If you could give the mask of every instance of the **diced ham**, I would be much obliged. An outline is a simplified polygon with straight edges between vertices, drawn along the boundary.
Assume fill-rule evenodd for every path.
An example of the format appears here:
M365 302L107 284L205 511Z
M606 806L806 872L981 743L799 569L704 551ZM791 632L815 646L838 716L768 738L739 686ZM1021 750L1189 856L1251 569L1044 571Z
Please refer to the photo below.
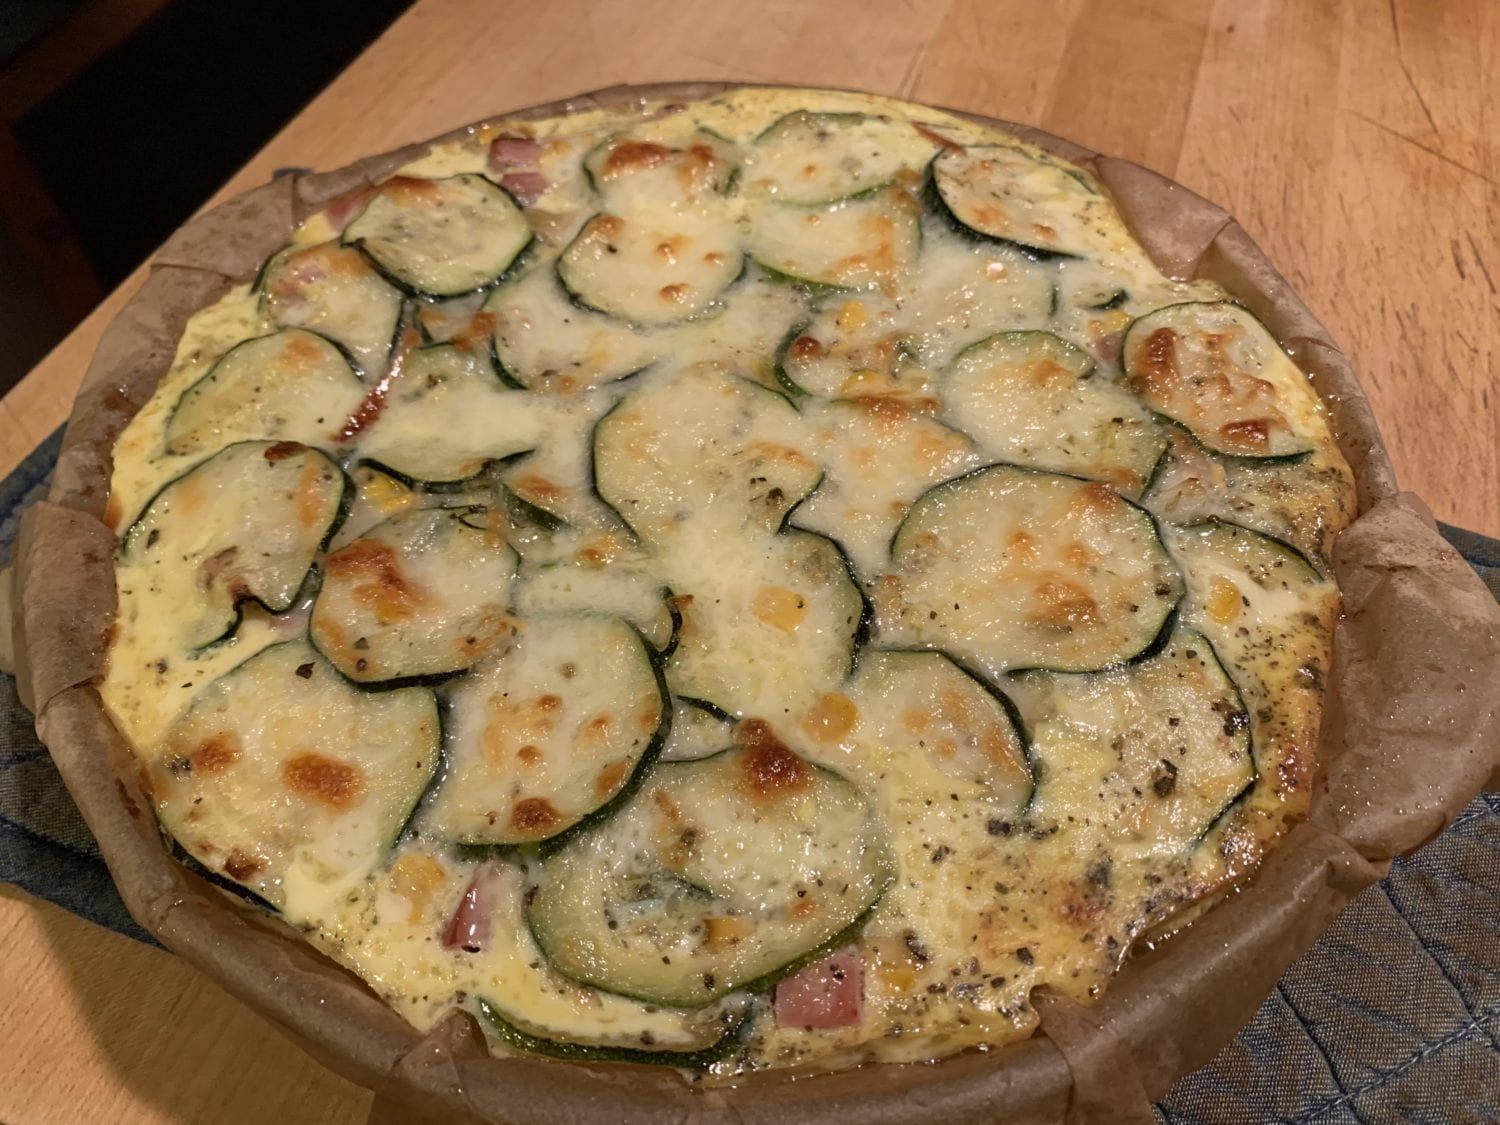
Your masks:
M532 171L521 171L517 172L508 172L501 177L499 185L524 205L532 204L547 190L548 182L540 173Z
M857 1024L861 1020L863 992L863 964L858 952L852 947L847 947L824 960L807 966L777 984L774 994L774 1013L778 1026L811 1029L841 1028Z
M353 190L335 198L324 207L324 215L335 231L342 232L343 228L362 210L364 206L375 193L375 188L367 185Z
M473 953L482 951L490 935L492 905L485 900L489 897L484 894L485 872L481 869L470 882L445 928L443 938L443 946L450 949L457 948Z
M501 174L514 169L533 169L538 166L542 149L539 143L529 138L516 136L500 136L491 143L488 158L488 168L492 173Z

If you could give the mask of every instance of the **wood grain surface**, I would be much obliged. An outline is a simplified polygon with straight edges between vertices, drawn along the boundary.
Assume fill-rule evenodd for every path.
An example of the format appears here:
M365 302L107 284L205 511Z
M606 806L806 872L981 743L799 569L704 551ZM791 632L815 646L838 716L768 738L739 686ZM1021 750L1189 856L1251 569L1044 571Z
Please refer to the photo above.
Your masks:
M1423 495L1440 518L1500 535L1500 192L1500 5L1493 0L1062 0L1044 5L1021 0L763 0L730 4L676 0L421 0L222 189L218 199L256 185L281 166L330 168L487 114L616 83L694 79L792 82L862 88L1036 124L1094 148L1142 162L1204 194L1237 215L1352 356L1375 405L1403 485ZM10 890L0 899L0 1120L17 1125L82 1121L338 1122L363 1120L369 1096L301 1055L268 1025L183 964ZM102 328L140 281L139 273L112 295L0 404L0 474L61 423Z

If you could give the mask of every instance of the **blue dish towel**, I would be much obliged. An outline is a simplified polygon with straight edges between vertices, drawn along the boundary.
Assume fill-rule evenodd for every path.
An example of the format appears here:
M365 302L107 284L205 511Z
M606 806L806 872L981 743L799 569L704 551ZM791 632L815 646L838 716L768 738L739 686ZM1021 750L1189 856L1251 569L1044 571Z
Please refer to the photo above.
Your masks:
M1156 1109L1168 1125L1279 1122L1364 1124L1500 1122L1500 793L1477 797L1445 834L1408 859L1397 860L1386 880L1362 893L1310 951L1291 967L1249 1025L1208 1066L1180 1081ZM16 698L14 680L0 675L0 878L100 925L148 942L152 940L125 912L95 845ZM21 508L43 492L61 441L55 434L0 484L0 567L6 564ZM1444 525L1443 531L1500 597L1500 541Z

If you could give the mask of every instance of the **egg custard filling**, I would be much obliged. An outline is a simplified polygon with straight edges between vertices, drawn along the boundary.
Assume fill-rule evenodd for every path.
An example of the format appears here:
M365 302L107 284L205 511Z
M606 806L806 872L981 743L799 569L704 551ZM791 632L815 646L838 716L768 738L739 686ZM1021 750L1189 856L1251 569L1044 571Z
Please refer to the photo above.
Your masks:
M119 613L102 694L149 778L157 816L186 862L242 889L368 983L420 1031L461 1009L476 1017L495 1051L665 1064L714 1082L761 1069L930 1059L1025 1039L1037 1027L1034 988L1090 1001L1140 940L1251 874L1270 846L1306 812L1339 595L1326 559L1353 512L1352 479L1313 387L1264 326L1210 282L1169 280L1146 257L1094 175L1015 138L936 110L864 95L759 88L697 102L476 127L307 219L257 275L190 319L168 372L116 445L109 516L118 533Z

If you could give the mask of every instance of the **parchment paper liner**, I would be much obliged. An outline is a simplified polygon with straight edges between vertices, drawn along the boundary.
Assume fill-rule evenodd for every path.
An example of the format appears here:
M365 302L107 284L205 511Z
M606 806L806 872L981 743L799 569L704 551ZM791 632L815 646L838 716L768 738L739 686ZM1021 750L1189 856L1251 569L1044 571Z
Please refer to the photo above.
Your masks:
M49 497L25 514L17 547L11 617L21 694L100 847L129 910L151 933L285 1029L325 1064L378 1093L371 1122L447 1121L551 1125L632 1122L890 1123L987 1121L1150 1122L1149 1102L1213 1055L1253 1013L1283 972L1358 891L1384 875L1390 859L1434 837L1482 786L1500 787L1500 608L1455 551L1440 538L1424 504L1398 488L1369 406L1348 361L1321 325L1228 213L1155 173L1024 126L963 113L1094 168L1153 259L1171 276L1214 279L1260 316L1314 378L1359 481L1359 519L1337 541L1333 563L1344 594L1311 816L1277 846L1253 881L1161 948L1132 958L1092 1009L1041 993L1042 1029L1033 1039L1000 1051L961 1055L933 1065L878 1065L827 1075L758 1074L733 1088L699 1091L662 1069L489 1057L470 1017L458 1014L422 1038L356 978L305 944L290 928L219 892L171 860L130 751L103 711L97 689L114 601L113 534L102 524L114 439L165 372L186 318L255 271L298 221L336 195L382 176L426 150L419 144L324 174L280 178L192 220L160 250L146 283L105 331L77 399ZM582 110L638 108L643 99L692 100L732 88L723 84L682 83L610 89L502 116L510 121Z

